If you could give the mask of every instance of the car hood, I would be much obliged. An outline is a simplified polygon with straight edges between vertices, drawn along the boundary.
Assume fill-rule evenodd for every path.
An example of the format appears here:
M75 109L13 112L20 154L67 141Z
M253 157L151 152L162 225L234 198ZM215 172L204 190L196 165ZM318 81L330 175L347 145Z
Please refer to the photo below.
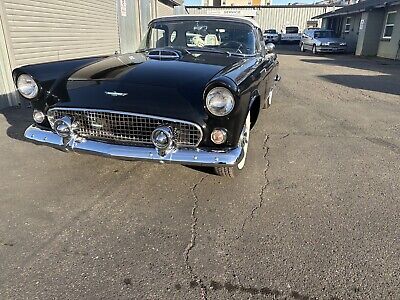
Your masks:
M224 68L238 62L241 58L220 53L210 53L206 52L194 54L186 53L175 59L151 59L144 54L138 53L112 56L84 67L70 76L69 81L94 80L94 81L105 80L110 80L128 82L132 83L158 85L170 87L176 87L193 82L201 82L208 81Z
M97 109L102 109L140 113L195 121L199 122L199 118L205 118L203 98L204 90L210 80L228 70L244 64L243 58L220 53L199 53L197 54L184 53L178 59L168 60L149 59L146 55L138 53L112 56L84 67L72 74L64 86L64 91L58 91L60 101L55 106Z

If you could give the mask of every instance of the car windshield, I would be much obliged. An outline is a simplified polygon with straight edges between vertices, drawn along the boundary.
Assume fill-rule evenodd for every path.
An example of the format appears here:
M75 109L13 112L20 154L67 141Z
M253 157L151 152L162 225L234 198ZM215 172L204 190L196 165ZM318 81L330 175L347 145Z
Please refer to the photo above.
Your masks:
M316 38L334 38L335 36L335 35L333 31L315 31L314 36Z
M299 32L299 28L297 27L286 27L286 33L289 34L297 34Z
M274 29L268 29L270 30L266 30L265 33L275 34L278 32Z
M194 50L213 51L217 52L222 51L231 53L250 54L254 54L256 50L255 47L255 36L252 26L243 23L224 21L206 21L185 20L181 21L160 21L151 24L148 31L140 46L138 52L156 48L170 47L175 48L184 48L190 51Z

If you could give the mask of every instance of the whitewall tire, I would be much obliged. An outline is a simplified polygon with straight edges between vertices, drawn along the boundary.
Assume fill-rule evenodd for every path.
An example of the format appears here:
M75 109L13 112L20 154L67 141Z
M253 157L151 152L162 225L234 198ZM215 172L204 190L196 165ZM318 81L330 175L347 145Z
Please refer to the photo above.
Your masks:
M241 135L239 139L239 144L243 149L243 155L240 161L236 166L230 167L215 167L215 171L217 175L227 177L233 178L234 177L243 169L245 165L248 152L249 143L249 139L251 124L250 112L249 112L246 118L246 119Z

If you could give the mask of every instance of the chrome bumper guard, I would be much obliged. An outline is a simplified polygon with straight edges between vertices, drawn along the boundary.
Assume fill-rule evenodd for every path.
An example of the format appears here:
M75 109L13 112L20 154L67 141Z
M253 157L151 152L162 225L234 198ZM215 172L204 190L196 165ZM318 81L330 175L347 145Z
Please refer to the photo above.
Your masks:
M61 150L81 153L85 153L125 160L141 160L158 162L163 163L175 163L185 165L210 166L234 166L239 162L243 155L243 149L239 147L226 151L214 151L196 148L192 149L176 149L161 157L156 148L110 144L102 142L90 140L81 140L71 139L67 141L52 131L40 129L36 125L32 125L26 129L24 136L33 143L40 144L44 144Z

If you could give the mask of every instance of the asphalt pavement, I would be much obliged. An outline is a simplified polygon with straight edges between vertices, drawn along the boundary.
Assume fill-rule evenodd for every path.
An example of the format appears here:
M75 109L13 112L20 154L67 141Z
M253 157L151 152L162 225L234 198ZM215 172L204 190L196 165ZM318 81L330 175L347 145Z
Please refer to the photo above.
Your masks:
M246 168L239 178L231 180L183 166L120 161L85 155L70 154L23 141L23 132L30 122L30 109L13 108L0 111L0 299L314 299L400 299L400 64L385 60L357 58L349 55L324 55L314 56L294 51L292 46L279 49L282 80L275 92L272 106L263 112L250 136L250 148Z

